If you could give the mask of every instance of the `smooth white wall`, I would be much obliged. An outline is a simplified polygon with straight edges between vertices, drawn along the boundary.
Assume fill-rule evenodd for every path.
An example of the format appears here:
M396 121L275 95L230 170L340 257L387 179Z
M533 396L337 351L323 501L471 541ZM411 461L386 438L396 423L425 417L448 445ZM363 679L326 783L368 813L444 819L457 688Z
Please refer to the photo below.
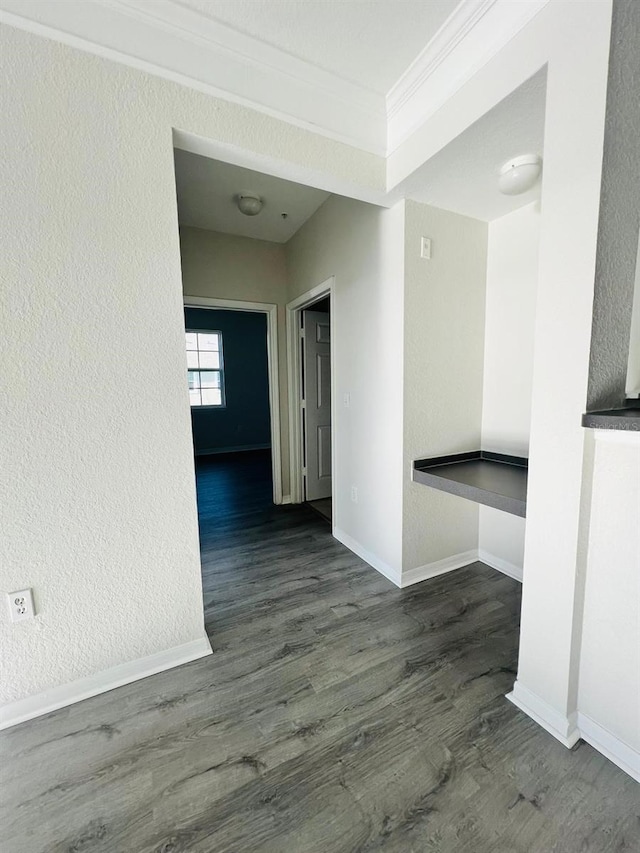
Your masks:
M591 3L589 15L580 15L572 4L549 4L535 20L549 28L546 33L553 50L548 64L538 282L525 550L518 684L563 716L569 729L577 703L576 680L580 640L575 628L579 591L577 570L583 470L584 431L580 423L587 396L596 253L611 17L611 3Z
M531 413L540 219L540 205L536 202L491 222L488 231L486 306L482 424L482 448L495 452L528 457ZM523 576L525 520L486 506L479 506L479 550L481 559L517 577Z
M400 581L402 542L402 431L404 202L389 210L339 197L330 197L286 245L290 301L335 275L335 288L332 312L332 336L334 407L334 452L336 477L333 486L334 534L395 580ZM358 504L351 502L351 486L358 488ZM350 394L350 407L343 406L344 394Z
M490 507L480 505L479 510L479 529L478 542L479 560L519 580L523 580L524 548L525 532L526 524L525 519Z
M486 305L482 423L482 449L519 456L528 456L529 448L534 352L534 343L540 223L540 206L537 202L491 222L488 229Z
M404 247L405 257L404 344L403 513L403 573L476 550L478 542L478 504L413 482L411 478L414 459L479 449L481 428L487 234L487 223L407 200ZM420 243L422 235L432 239L432 259L420 258Z
M278 307L278 354L282 475L283 496L289 495L290 472L289 467L288 406L285 316L287 297L287 277L284 245L265 241L183 226L180 229L180 245L184 296L212 297L251 302L275 303Z
M640 778L640 566L640 434L628 432L595 431L595 445L583 623L578 707L581 714L635 752L635 778Z
M537 703L536 717L560 737L565 737L576 702L579 635L575 630L579 596L577 566L583 468L584 437L580 419L586 404L601 177L612 2L590 2L588 15L578 3L549 2L514 38L405 142L387 157L387 185L391 189L544 66L547 70L544 159L540 229L539 278L536 319L529 478L520 651L518 682Z
M0 415L1 494L0 591L34 587L38 617L32 622L10 625L7 607L0 607L1 701L7 703L204 636L193 468L183 342L182 294L171 131L175 128L300 167L379 187L383 160L244 108L10 27L1 27L3 154L0 165L7 216L3 221L3 270L0 356L3 364Z

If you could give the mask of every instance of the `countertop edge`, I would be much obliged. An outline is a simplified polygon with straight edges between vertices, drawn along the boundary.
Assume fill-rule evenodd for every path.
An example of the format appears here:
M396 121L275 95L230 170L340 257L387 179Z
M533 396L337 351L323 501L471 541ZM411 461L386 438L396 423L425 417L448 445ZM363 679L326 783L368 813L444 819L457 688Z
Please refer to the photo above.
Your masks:
M614 430L632 432L640 432L640 409L634 408L623 408L608 410L583 413L582 420L582 427L592 429Z
M481 451L472 451L441 457L432 457L428 459L414 460L412 478L414 482L445 492L521 517L526 517L526 497L517 497L486 486L482 486L444 476L440 472L443 465L460 465L464 469L466 462L489 462L498 467L510 468L521 473L517 475L526 482L528 460L521 457L513 457L502 454L488 454L489 458ZM505 460L514 460L509 463Z

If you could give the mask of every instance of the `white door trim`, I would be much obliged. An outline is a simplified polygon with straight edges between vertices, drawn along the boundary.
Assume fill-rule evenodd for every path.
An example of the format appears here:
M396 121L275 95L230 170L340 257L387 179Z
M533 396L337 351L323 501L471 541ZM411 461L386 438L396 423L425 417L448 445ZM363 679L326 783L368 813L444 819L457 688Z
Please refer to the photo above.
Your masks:
M317 303L303 310L304 332L302 336L303 363L302 370L305 401L303 412L303 437L305 445L305 496L307 501L332 498L331 462L333 457L330 444L331 438L331 379L330 356L331 348L329 323L331 315L326 311L319 313ZM329 388L325 385L329 378ZM327 472L327 461L330 467ZM329 436L325 435L329 428ZM322 301L327 302L326 296Z
M211 297L197 297L184 295L184 307L217 309L261 313L267 314L267 349L272 465L273 493L274 504L279 505L283 503L282 484L282 463L280 417L280 404L278 358L277 314L278 306L274 303L253 302Z
M287 380L289 408L290 476L291 503L300 503L304 500L303 477L302 473L303 445L301 414L299 402L301 398L301 366L300 341L298 333L300 312L325 296L330 296L330 324L331 346L330 352L331 366L331 407L332 483L336 484L335 459L335 377L334 314L334 297L335 277L332 276L290 302L286 306L287 366Z

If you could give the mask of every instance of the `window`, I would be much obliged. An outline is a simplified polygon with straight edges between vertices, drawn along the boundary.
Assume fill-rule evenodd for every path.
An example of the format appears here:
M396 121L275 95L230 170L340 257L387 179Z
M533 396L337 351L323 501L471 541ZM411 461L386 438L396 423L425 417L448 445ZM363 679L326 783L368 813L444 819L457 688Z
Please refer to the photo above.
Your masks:
M222 344L222 334L217 331L204 331L186 330L186 344L189 394L191 407L221 407L225 405Z

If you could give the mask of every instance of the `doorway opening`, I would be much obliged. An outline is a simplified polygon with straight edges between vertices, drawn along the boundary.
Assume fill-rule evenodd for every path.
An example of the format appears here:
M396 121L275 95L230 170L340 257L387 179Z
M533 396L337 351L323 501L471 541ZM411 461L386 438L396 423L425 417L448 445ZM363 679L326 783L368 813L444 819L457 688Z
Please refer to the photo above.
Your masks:
M334 378L332 345L333 309L333 277L287 304L287 321L290 416L290 472L292 503L305 502L328 522L333 524L333 502L332 487L334 471L333 436L333 392Z
M229 472L249 462L261 470L260 489L268 488L274 505L282 502L279 383L277 357L277 305L268 303L256 303L224 299L186 296L184 300L187 365L196 469L227 470L223 479L230 485ZM219 350L212 361L210 351L216 344ZM209 348L200 353L198 347L200 343ZM228 494L229 503L233 504L232 496ZM244 481L238 472L238 482Z

